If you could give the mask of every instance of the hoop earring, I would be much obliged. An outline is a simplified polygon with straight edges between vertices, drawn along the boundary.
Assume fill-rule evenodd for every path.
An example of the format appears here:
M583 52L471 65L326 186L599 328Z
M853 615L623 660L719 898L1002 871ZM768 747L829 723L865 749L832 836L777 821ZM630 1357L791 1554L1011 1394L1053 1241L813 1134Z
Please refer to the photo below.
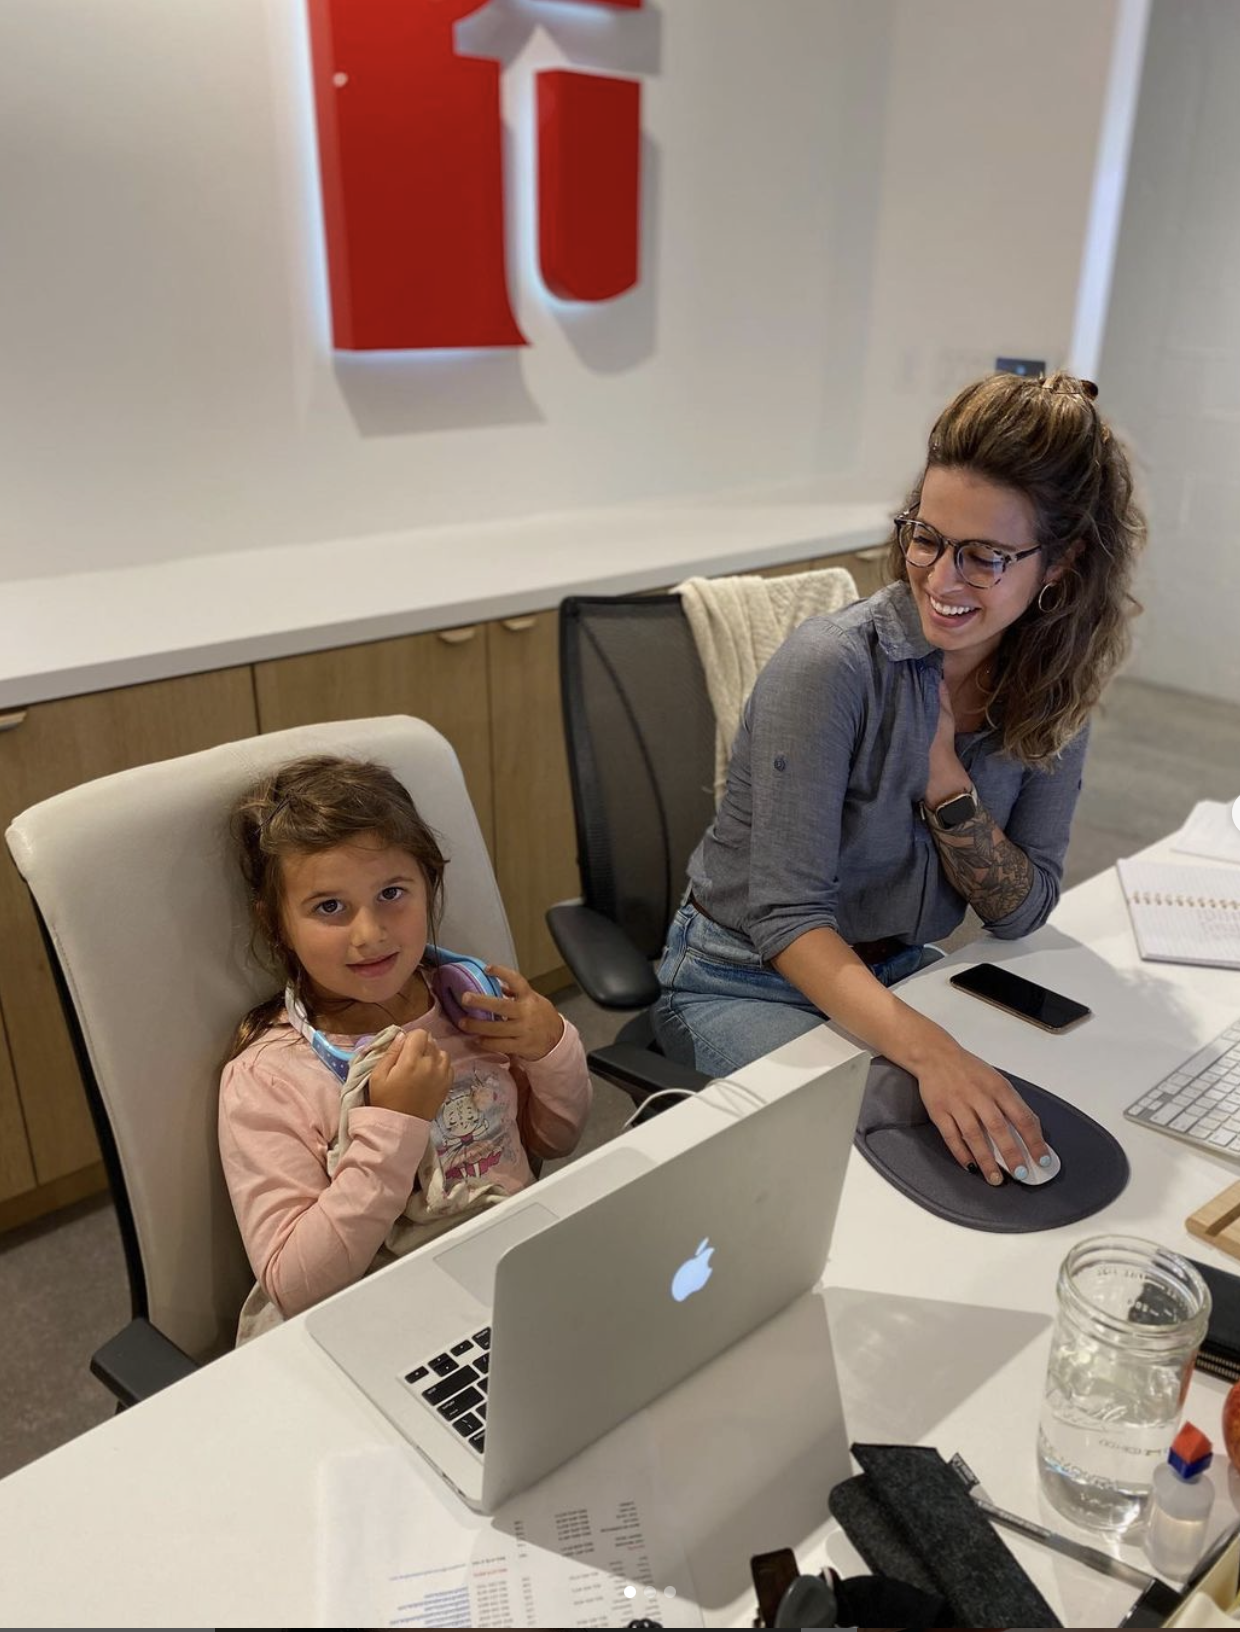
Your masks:
M1043 598L1047 591L1056 585L1049 583L1043 585L1037 598L1038 610L1044 614L1061 611L1065 603L1065 599L1062 593L1052 608L1047 608L1044 603Z

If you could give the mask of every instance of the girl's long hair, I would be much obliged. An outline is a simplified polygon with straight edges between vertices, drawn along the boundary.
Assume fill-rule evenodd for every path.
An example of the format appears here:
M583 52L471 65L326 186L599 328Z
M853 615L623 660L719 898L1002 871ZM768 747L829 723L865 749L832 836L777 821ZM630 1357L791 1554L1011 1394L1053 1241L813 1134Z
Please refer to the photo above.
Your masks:
M226 1059L233 1059L274 1024L283 1010L285 985L290 984L309 1012L313 1012L305 974L289 944L283 927L282 862L285 858L325 851L367 833L408 854L418 863L426 882L429 939L434 942L441 909L446 861L436 837L419 814L407 790L390 769L380 764L323 755L293 761L270 774L238 799L230 816L239 863L248 889L252 919L252 951L280 983L280 991L251 1010L239 1023Z
M1003 751L1030 766L1046 765L1079 732L1130 648L1130 620L1143 610L1130 591L1135 564L1146 537L1146 521L1136 501L1128 456L1094 406L1095 385L1058 371L1043 380L1002 373L989 376L962 390L937 420L930 437L926 467L963 470L1023 494L1033 507L1044 572L1063 561L1074 541L1083 546L1060 580L1045 590L1046 611L1035 601L1004 633L987 697L987 720L1000 731ZM908 569L893 531L886 566L888 579L908 581ZM909 496L907 509L917 512L925 471Z

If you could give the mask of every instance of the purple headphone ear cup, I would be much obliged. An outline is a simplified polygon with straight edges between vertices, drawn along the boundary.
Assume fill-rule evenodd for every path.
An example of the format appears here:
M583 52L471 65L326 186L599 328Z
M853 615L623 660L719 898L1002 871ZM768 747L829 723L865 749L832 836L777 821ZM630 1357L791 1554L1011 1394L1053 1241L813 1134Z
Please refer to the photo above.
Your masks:
M461 963L447 963L435 967L431 973L431 982L441 1005L450 1021L457 1026L463 1018L493 1018L488 1012L478 1008L465 1009L459 1001L459 995L464 992L481 992L485 995L494 995Z

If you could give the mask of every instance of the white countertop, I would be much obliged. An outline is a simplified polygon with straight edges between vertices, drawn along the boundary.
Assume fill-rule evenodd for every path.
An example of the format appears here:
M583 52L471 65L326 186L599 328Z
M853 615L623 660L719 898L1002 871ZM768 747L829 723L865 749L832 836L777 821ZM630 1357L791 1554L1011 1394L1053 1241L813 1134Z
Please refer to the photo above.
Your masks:
M800 483L693 499L539 515L511 521L445 526L345 540L255 549L62 576L21 579L0 584L0 709L177 676L548 609L566 595L627 593L673 584L686 578L845 552L880 542L888 535L891 503L828 500L821 485Z

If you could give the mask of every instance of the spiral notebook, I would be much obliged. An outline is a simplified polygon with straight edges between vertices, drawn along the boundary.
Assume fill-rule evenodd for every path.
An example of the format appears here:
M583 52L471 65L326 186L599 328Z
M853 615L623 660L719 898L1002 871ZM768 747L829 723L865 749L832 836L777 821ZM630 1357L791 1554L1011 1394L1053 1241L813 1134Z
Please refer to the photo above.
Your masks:
M1240 969L1240 868L1217 868L1121 859L1116 864L1131 916L1139 952L1142 959Z

